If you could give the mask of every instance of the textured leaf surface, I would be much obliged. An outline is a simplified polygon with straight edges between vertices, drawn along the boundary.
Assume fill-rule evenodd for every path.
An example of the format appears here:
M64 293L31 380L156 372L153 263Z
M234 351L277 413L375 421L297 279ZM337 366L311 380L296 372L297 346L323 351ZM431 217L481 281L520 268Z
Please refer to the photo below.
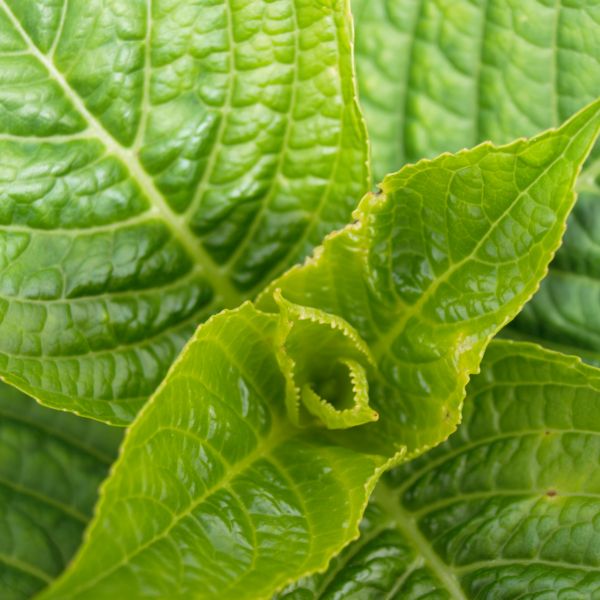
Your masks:
M332 234L305 266L295 267L271 284L259 301L259 307L272 308L271 293L278 289L290 302L311 306L342 317L353 326L369 346L379 372L370 385L371 406L379 413L379 421L348 435L367 440L384 455L391 452L383 446L391 440L407 446L410 453L438 443L453 431L458 421L468 375L476 371L487 343L498 330L514 316L535 291L562 236L565 221L574 199L571 189L580 165L596 136L600 121L600 100L567 122L561 129L503 147L486 144L475 149L420 162L384 179L380 193L366 195L355 213L356 223L340 233Z
M62 571L79 545L85 525L90 520L98 489L116 455L122 432L107 426L41 407L28 397L4 384L0 384L0 597L4 600L19 600L28 598L44 587Z
M474 377L469 385L463 424L450 440L419 459L396 470L375 490L375 500L367 511L360 540L347 548L326 573L302 580L280 595L287 600L392 599L482 599L597 598L600 594L600 528L600 481L597 468L600 457L600 371L581 364L577 359L549 352L528 343L492 342L484 358L481 374Z
M377 180L408 162L469 146L488 139L501 144L557 124L600 94L600 4L595 0L548 1L544 0L420 0L353 0L357 34L356 54L361 96L373 148L373 167ZM523 336L573 352L579 352L586 360L600 361L600 154L598 150L579 180L580 197L570 220L565 242L538 294L513 324Z
M11 382L48 404L116 423L127 423L152 392L198 323L221 308L236 306L305 254L329 231L344 224L367 185L366 140L353 86L349 14L345 2L193 0L50 2L34 0L0 0L0 371Z
M490 145L409 167L385 180L382 194L368 194L355 213L357 222L329 238L312 259L278 279L259 301L262 312L249 303L215 316L199 328L157 392L130 428L119 460L103 490L96 517L81 550L68 571L43 598L50 599L121 597L218 598L263 598L300 577L325 568L329 560L354 538L371 490L383 470L444 440L456 428L468 375L478 369L483 351L493 333L525 303L543 274L560 237L573 197L571 186L600 126L600 101L575 116L560 129L498 149Z
M356 535L356 530L376 476L385 459L340 446L323 430L294 427L285 412L285 380L275 355L278 316L261 313L247 303L235 311L222 313L200 328L163 385L132 426L117 466L103 491L96 518L82 550L64 579L59 580L44 598L70 598L103 599L108 597L213 598L268 598L272 591L308 572L325 567L329 558Z

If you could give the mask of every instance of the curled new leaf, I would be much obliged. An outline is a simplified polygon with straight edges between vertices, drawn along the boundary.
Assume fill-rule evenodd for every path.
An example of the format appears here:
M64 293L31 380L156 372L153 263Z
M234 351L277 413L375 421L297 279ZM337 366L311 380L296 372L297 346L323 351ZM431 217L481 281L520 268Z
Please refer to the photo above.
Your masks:
M284 300L280 293L276 291L275 298L280 311L277 355L280 367L286 379L286 403L289 419L298 426L303 420L309 423L315 419L300 418L302 408L329 429L343 429L376 420L379 416L369 406L368 371L373 371L374 365L368 346L355 330L341 318L316 309L296 305Z
M450 3L428 0L352 0L356 31L356 56L360 95L372 145L373 170L377 179L407 163L489 140L499 144L555 126L598 96L600 87L600 6L596 0L545 2L534 0L474 2L470 0L454 0ZM554 345L559 350L578 353L587 360L600 364L600 147L596 147L578 179L579 198L570 218L565 239L538 293L511 325L509 335Z
M302 266L295 267L271 284L258 300L259 308L276 311L275 290L289 301L340 316L366 341L377 368L369 383L370 404L380 417L377 422L347 432L348 442L364 443L386 456L404 444L412 455L446 438L458 425L467 377L477 370L486 344L502 326L512 319L537 288L562 237L565 222L575 198L572 189L581 166L595 140L600 126L600 100L587 107L558 129L502 147L484 144L473 149L420 162L385 178L378 193L367 194L354 214L356 223L328 237L323 246Z
M297 427L288 417L285 404L286 379L278 361L280 316L261 312L247 302L236 310L223 312L201 326L164 383L129 431L119 460L105 486L95 519L82 549L65 578L58 580L43 598L101 600L108 597L215 598L236 600L266 598L276 589L309 572L325 568L330 557L358 535L358 523L376 480L389 461L364 449L348 448L335 433L323 427Z

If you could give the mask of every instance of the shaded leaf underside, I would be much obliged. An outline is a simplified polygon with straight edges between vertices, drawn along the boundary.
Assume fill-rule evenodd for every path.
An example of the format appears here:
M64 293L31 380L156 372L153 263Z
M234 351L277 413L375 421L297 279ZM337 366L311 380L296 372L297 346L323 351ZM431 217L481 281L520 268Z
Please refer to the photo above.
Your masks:
M33 400L4 384L0 384L0 596L5 600L25 600L51 582L65 567L80 544L84 529L91 517L100 483L105 478L114 459L122 433L118 430L71 415L40 407Z

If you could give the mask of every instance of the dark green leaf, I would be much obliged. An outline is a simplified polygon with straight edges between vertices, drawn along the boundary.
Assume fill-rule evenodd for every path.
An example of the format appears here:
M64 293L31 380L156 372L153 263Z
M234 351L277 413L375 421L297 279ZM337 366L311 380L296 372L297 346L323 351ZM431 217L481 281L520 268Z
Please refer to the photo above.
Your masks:
M80 544L84 528L90 519L100 483L105 477L114 458L122 434L119 430L63 413L38 406L33 400L4 384L0 384L0 599L5 600L19 600L28 598L51 582L65 567Z

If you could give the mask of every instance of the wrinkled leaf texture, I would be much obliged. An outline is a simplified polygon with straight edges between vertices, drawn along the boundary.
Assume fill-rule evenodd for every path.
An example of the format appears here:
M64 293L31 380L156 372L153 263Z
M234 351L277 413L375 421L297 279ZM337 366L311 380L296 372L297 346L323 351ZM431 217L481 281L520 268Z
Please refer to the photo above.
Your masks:
M252 297L285 268L302 258L329 232L344 225L368 185L366 136L353 85L350 12L345 0L212 1L140 0L40 2L36 0L0 0L0 374L8 381L48 405L115 424L128 424L156 387L197 325L210 315Z

